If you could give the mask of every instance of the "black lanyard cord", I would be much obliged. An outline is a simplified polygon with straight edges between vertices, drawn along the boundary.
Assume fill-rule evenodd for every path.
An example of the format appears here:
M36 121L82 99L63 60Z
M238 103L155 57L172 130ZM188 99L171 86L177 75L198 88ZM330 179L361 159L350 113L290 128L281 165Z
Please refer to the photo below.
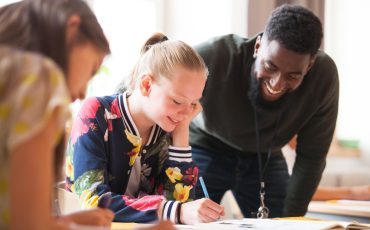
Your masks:
M276 138L278 132L279 122L280 124L281 113L279 113L275 126L273 135L270 146L269 147L267 156L266 161L262 169L262 156L260 146L260 137L258 121L257 113L255 107L254 109L255 133L256 133L256 145L258 161L259 170L260 192L260 201L261 205L257 213L257 217L260 218L266 218L268 217L269 211L264 202L265 188L265 183L264 179L267 168L271 155L272 147Z
M258 124L257 115L256 109L254 109L254 117L255 125L256 143L257 155L258 159L259 175L259 179L260 183L263 182L262 167L262 162L260 148L260 140ZM265 188L261 188L261 190L263 189Z

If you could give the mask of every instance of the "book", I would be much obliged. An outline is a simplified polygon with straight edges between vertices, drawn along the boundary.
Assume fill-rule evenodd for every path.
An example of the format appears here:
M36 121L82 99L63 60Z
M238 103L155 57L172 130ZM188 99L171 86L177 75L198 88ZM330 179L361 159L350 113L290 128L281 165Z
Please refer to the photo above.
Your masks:
M308 207L309 212L314 212L332 214L361 217L366 217L370 218L370 201L366 201L346 200L330 200L326 201L311 201Z
M204 223L193 225L191 229L204 230L208 229L217 230L223 230L258 229L289 230L329 230L351 230L370 229L370 225L368 224L342 222L324 221L308 219L304 218L298 219L281 218L277 219L257 219L245 218L238 220L223 220L211 223ZM179 230L184 229L189 229L189 227L182 228L178 225L176 226Z
M311 218L299 217L294 217L292 218L286 218L264 219L257 219L247 218L235 220L221 220L216 222L208 223L201 223L193 225L175 225L176 229L181 230L186 230L190 229L197 230L242 230L246 229L251 230L265 230L269 229L278 230L344 230L363 230L365 229L370 230L370 224L366 224L351 222L344 222L324 221L316 219ZM154 226L154 224L125 223L120 223L114 222L111 227L111 229L118 230L129 230L127 229L144 230L148 227Z

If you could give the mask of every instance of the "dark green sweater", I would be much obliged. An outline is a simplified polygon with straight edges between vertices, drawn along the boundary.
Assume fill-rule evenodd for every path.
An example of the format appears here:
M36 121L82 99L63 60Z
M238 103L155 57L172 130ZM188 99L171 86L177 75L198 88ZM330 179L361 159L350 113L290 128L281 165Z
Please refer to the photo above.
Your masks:
M331 58L323 52L319 51L315 63L304 79L300 87L289 95L289 100L280 108L272 111L262 110L257 110L260 138L260 147L262 152L266 152L271 147L273 152L277 152L297 134L297 157L289 184L283 212L285 216L300 216L305 214L309 202L321 178L322 173L325 167L325 160L334 132L338 110L339 84L337 69L335 64ZM256 137L253 108L248 95L251 67L254 61L253 54L256 37L250 39L242 38L236 35L227 35L212 39L195 47L203 58L209 69L210 74L202 97L203 112L192 122L190 140L192 146L204 148L220 154L236 153L242 155L256 153ZM277 135L274 139L274 145L271 146L278 114L281 114Z

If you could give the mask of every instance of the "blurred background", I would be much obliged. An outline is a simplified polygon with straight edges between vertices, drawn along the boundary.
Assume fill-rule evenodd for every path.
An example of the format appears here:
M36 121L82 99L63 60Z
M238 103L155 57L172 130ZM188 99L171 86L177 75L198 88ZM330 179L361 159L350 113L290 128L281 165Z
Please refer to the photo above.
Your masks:
M171 39L178 39L193 45L215 36L232 33L247 37L263 30L267 18L275 7L285 3L297 4L302 5L310 9L321 18L324 28L324 38L322 47L335 61L339 70L340 82L340 101L339 114L335 136L329 153L328 164L320 185L343 186L370 184L370 108L369 104L370 70L369 60L370 50L370 31L369 27L370 17L370 1L362 0L216 0L86 0L96 14L111 44L112 54L105 60L101 69L91 82L88 88L88 95L101 95L112 94L117 85L130 71L138 57L141 46L151 34L158 31L163 32ZM294 160L294 140L290 146L284 149L290 166ZM72 105L72 110L77 111L81 102L77 102ZM12 0L0 0L0 6L13 2Z

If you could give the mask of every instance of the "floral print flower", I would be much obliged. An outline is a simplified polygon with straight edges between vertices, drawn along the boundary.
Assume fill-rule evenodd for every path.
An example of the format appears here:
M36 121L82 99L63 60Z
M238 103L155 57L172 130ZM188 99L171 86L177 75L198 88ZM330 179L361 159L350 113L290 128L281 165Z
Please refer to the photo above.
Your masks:
M198 167L196 166L192 167L194 168L189 168L185 171L185 175L183 177L184 182L187 184L194 186L196 185L198 177Z
M184 177L183 176L180 169L178 167L172 168L174 167L170 167L165 171L168 177L173 184L174 182L175 184L176 180L180 180Z
M148 165L149 164L144 163L141 167L141 174L147 177L151 174L152 169L153 168Z
M93 192L90 190L84 190L81 194L80 199L82 203L82 208L96 208L98 204L99 196L97 195L93 195Z
M160 183L157 188L157 194L162 194L160 195L164 194L164 184L162 183Z
M132 134L126 130L125 129L125 133L127 138L133 146L133 148L128 154L130 158L129 166L130 165L131 167L134 163L140 151L141 147L141 138L136 136Z
M140 211L145 211L158 209L159 206L163 199L163 197L158 195L155 195L145 196L139 199L134 199L124 195L123 197L122 195L122 200L124 201L127 206L129 206L134 209Z
M183 186L183 184L181 183L179 183L175 185L175 189L173 193L173 195L176 200L176 201L183 202L187 201L189 197L189 192L192 188L192 186Z
M100 106L100 102L95 98L88 98L84 103L78 115L78 117L74 122L73 128L71 132L71 140L72 144L76 143L76 141L79 137L88 132L91 127L92 121L91 123L90 119L94 119L96 117L96 113L98 109Z
M108 131L113 131L113 129L112 120L117 118L117 115L110 112L106 109L105 108L105 112L104 116L107 122L107 127Z
M111 108L111 112L114 116L115 115L116 118L120 118L122 117L121 114L118 102L118 100L119 99L115 98L112 103Z
M86 172L77 178L77 179L74 184L75 188L75 192L77 195L81 195L85 190L95 191L95 190L98 185L103 183L104 179L104 170L98 169L94 170L91 170Z
M74 171L73 166L71 161L71 157L69 155L67 156L66 157L66 175L72 182L74 179Z

